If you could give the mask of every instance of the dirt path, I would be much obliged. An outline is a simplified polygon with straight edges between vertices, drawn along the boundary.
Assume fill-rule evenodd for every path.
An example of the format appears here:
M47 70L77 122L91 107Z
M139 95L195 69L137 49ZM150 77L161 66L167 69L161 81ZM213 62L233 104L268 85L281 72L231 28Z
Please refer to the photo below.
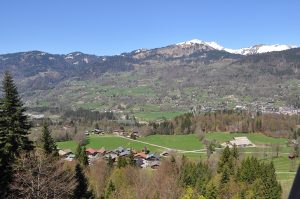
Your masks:
M163 146L159 145L146 142L138 140L136 140L122 136L118 136L118 137L132 141L141 143L152 146L168 150L172 150L177 152L180 153L206 153L206 149L194 150L182 150L178 149L170 148Z

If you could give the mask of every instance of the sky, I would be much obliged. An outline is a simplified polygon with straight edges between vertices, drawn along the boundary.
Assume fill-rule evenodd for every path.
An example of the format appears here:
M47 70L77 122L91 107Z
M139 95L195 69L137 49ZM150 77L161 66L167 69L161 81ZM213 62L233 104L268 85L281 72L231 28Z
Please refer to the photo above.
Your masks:
M31 0L1 0L0 5L0 54L36 50L59 54L65 54L76 51L99 55L113 55L141 48L153 48L160 47L193 39L198 39L206 41L214 41L225 47L234 49L259 44L291 44L300 46L300 0L294 0L162 0Z

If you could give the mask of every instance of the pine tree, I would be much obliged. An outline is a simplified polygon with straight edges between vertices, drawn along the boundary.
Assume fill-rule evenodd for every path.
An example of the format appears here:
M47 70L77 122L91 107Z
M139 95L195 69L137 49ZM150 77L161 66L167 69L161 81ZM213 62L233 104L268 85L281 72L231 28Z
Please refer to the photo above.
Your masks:
M255 199L264 199L265 197L265 192L267 191L261 178L259 178L255 180L252 186L252 190L253 194L252 198Z
M75 169L76 175L75 173L75 177L77 181L77 186L75 187L74 194L74 198L79 199L84 199L91 198L92 194L88 191L88 183L86 178L84 174L80 165L78 164L77 164Z
M108 157L108 162L107 163L110 168L114 167L113 166L114 161L113 160L110 154Z
M275 170L273 162L270 163L265 165L264 167L263 178L264 176L263 182L267 190L265 193L265 198L271 199L280 199L281 197L282 189L280 183L277 182Z
M134 166L136 165L136 163L134 159L134 154L133 156L132 150L129 156L129 165Z
M208 199L217 199L218 191L216 186L212 183L211 183L209 184L208 185L206 190L205 197Z
M127 162L126 158L121 156L118 158L117 167L119 168L126 167L128 163Z
M79 145L81 144L78 144L76 149L75 156L76 159L79 159L80 155L81 157L82 147Z
M28 121L28 117L25 114L25 108L24 108L20 98L16 87L10 74L7 71L4 76L3 85L4 96L3 101L3 111L2 116L6 121L6 125L7 140L11 146L11 150L10 153L15 156L17 156L20 154L20 150L32 150L33 146L32 142L28 139L29 131L31 127Z
M230 173L229 169L227 165L225 165L222 172L220 183L221 186L225 186L223 185L226 184L230 179Z
M8 185L12 178L12 165L10 159L9 150L10 152L10 146L8 142L7 144L6 122L4 117L2 117L3 109L3 103L1 98L0 101L0 172L0 197L1 199L3 195L4 196L7 191L7 189Z
M13 80L10 74L6 72L2 83L3 93L3 99L0 99L1 103L0 104L0 162L0 196L6 195L4 194L8 192L8 185L12 179L12 167L15 161L16 157L19 156L21 151L24 150L28 151L33 149L33 144L28 138L29 130L31 126L25 113L25 108L24 108Z
M85 151L86 151L86 148L84 147L82 147L82 149L79 159L80 163L84 166L87 166L89 164L88 161L88 157Z
M75 154L75 159L77 159L81 165L86 166L89 164L88 159L88 157L85 151L86 151L86 148L84 147L82 147L78 144Z
M52 154L57 155L57 147L55 142L51 136L51 135L48 124L44 123L42 134L42 147L44 150L46 154Z
M227 163L233 159L229 158L231 157L231 152L228 146L223 150L223 151L219 161L218 164L218 173L221 173L223 169L223 167L227 164L229 164Z
M105 194L105 199L109 199L110 195L116 190L115 187L115 186L111 180L110 180L106 189Z
M232 149L232 155L237 161L239 159L239 155L237 146L236 145L235 143Z

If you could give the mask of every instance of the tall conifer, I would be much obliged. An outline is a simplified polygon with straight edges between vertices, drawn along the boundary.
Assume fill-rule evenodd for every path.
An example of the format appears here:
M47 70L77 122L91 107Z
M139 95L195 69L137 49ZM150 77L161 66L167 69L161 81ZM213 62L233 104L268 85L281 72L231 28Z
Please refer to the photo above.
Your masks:
M28 151L33 149L33 144L28 138L29 130L31 126L25 113L25 108L24 108L18 93L17 88L9 72L5 72L2 84L3 97L0 101L0 161L0 196L3 196L7 193L9 184L12 179L12 166L22 150L26 150Z

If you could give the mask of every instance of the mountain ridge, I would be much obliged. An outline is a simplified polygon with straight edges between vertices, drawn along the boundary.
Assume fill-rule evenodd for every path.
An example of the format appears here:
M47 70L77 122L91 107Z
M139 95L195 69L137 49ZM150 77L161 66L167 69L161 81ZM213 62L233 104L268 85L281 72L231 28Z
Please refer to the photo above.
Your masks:
M294 45L280 44L275 44L271 45L263 44L259 44L248 47L238 49L234 49L226 48L213 41L212 42L208 42L197 39L193 39L188 41L178 43L174 45L184 46L187 45L193 45L197 44L209 46L217 50L223 50L230 53L236 54L247 55L264 53L278 51L288 50L293 48L297 48L298 47Z
M0 55L0 74L7 70L11 71L14 77L27 106L31 107L40 106L42 100L51 106L63 106L86 107L89 103L94 109L98 103L100 107L112 108L119 104L125 104L130 107L141 106L148 104L159 106L163 110L186 110L199 104L209 104L228 103L228 96L234 95L237 100L231 103L242 103L244 99L269 101L273 100L292 105L299 103L298 95L299 91L300 67L300 48L294 48L289 50L249 55L242 55L230 53L223 50L218 50L203 44L179 46L173 45L147 50L143 49L112 56L101 56L85 54L77 51L66 54L52 54L40 51L32 51Z

